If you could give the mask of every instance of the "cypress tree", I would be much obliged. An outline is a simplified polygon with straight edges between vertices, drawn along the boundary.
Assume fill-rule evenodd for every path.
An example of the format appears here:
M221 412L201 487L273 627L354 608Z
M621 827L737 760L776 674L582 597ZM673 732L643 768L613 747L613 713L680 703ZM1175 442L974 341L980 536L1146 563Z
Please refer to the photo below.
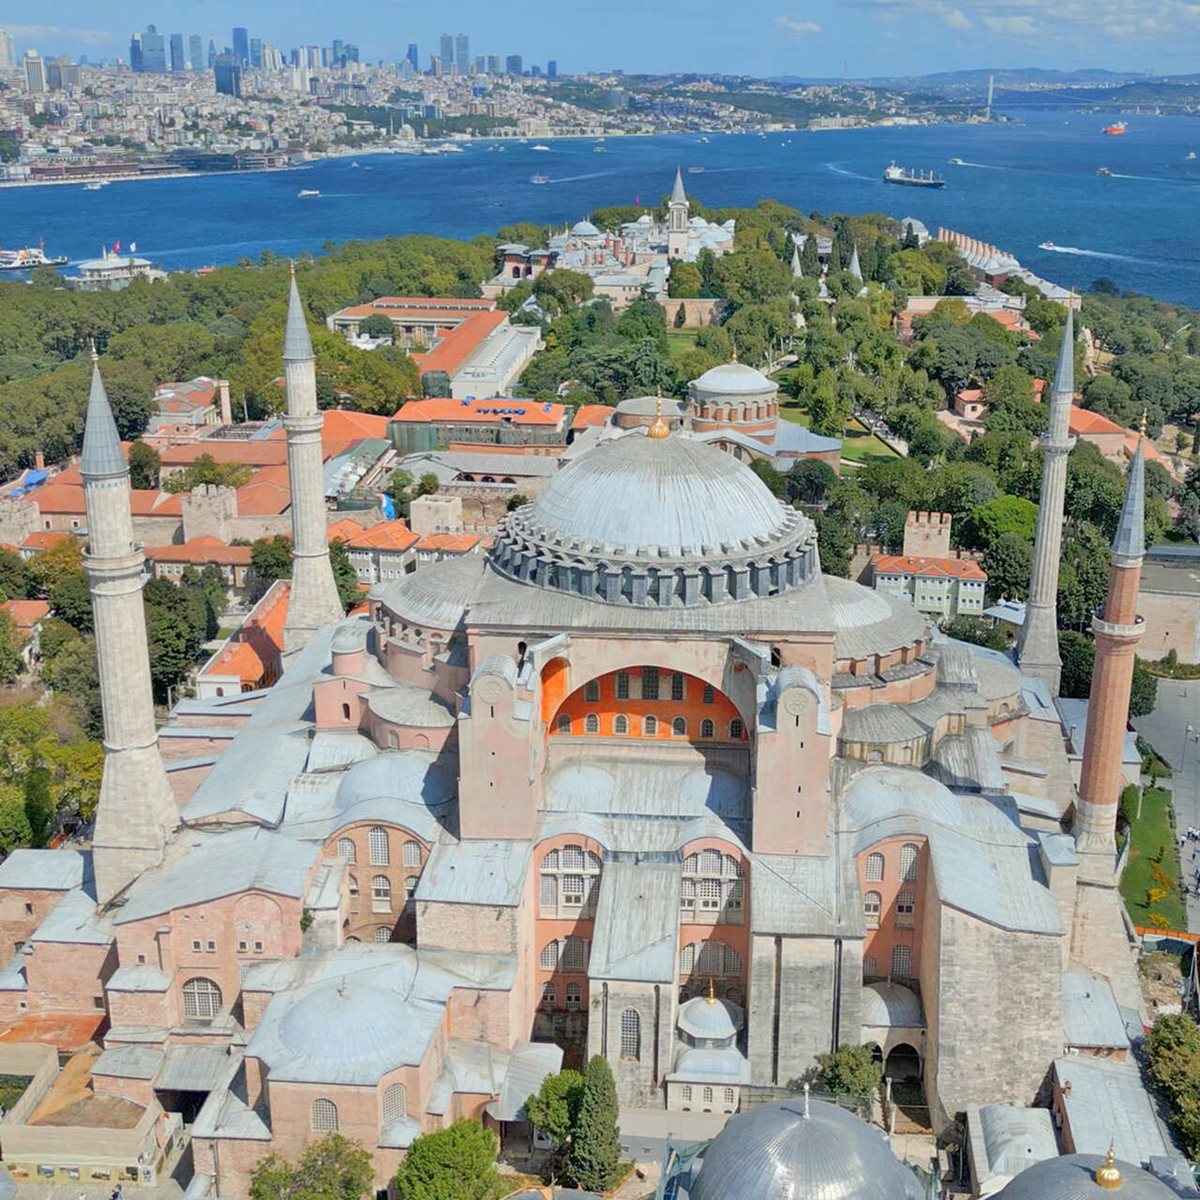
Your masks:
M820 266L816 232L807 236L801 251L801 265L805 278L814 279L818 278L820 271Z
M619 1108L612 1072L606 1059L597 1055L588 1062L584 1075L583 1093L578 1117L563 1165L563 1174L566 1181L574 1187L595 1192L605 1192L616 1182L620 1151L617 1127Z

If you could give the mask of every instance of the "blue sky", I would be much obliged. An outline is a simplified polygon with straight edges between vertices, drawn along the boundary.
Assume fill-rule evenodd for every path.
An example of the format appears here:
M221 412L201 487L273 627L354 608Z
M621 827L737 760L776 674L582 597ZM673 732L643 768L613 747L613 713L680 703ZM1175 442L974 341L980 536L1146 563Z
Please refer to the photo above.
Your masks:
M1200 4L1193 0L624 0L455 0L438 6L406 0L377 0L350 6L285 3L281 0L49 0L0 0L0 25L11 29L20 48L101 58L127 54L129 32L153 21L162 32L198 32L223 46L236 23L285 50L298 43L328 44L335 36L358 43L367 59L398 59L410 40L420 44L423 65L442 31L469 33L474 53L523 53L527 64L555 58L563 71L616 68L652 72L680 70L860 77L991 66L1098 67L1176 72L1196 70L1195 48L1200 44Z

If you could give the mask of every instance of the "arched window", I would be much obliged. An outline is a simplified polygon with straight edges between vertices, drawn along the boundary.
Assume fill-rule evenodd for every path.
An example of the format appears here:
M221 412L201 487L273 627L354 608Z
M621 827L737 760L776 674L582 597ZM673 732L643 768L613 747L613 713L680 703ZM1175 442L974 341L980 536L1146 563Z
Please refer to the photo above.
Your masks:
M911 976L912 966L912 951L909 945L898 945L893 948L891 968L893 977L904 978Z
M392 939L393 932L391 928L385 926L381 926L376 929L374 933L374 941L379 944L390 943Z
M702 1103L711 1104L713 1100L713 1088L709 1086L705 1086L702 1090Z
M539 914L543 917L586 918L594 915L603 864L597 855L578 844L569 844L561 849L548 851L541 863L539 883Z
M710 739L714 737L715 733L715 726L713 720L706 718L702 720L700 727L700 737L703 739Z
M371 827L369 834L369 856L371 865L389 865L389 847L387 830L381 826Z
M402 859L404 867L421 867L422 848L420 844L414 840L406 840L403 846Z
M622 1011L620 1025L621 1047L620 1053L622 1058L628 1058L636 1061L640 1061L640 1015L636 1009L629 1008Z
M622 714L617 714L614 718L613 730L614 734L621 735L628 734L629 728L628 716Z
M902 928L912 928L914 920L915 896L912 891L901 891L897 897L896 904L896 926Z
M572 726L571 717L566 714L560 714L557 718L557 732L560 734L570 734L572 731Z
M683 1085L681 1088L681 1099L686 1102L691 1101L693 1093L691 1085Z
M675 717L672 722L672 736L678 738L685 738L687 735L687 723L685 718L681 717Z
M674 673L671 678L671 697L672 701L683 701L686 697L686 683L684 675L680 673Z
M386 875L375 875L372 880L372 911L377 912L389 912L391 908L391 883Z
M918 845L913 844L905 844L901 847L900 860L900 876L901 882L909 883L917 881L917 866L919 851Z
M659 700L659 674L657 668L649 667L644 667L641 672L642 694L641 699L646 700Z
M559 962L559 944L557 940L552 940L543 947L539 957L540 968L544 970L557 970Z
M710 683L703 686L702 701L705 704L711 704L715 703L715 689Z
M879 892L871 891L864 895L864 917L868 928L878 928L881 910L881 896Z
M356 861L356 851L353 839L346 837L338 838L337 847L337 854L339 859L351 863Z
M540 1004L540 1008L544 1011L551 1012L557 1007L557 986L551 981L547 981L543 984Z
M311 1127L314 1132L337 1132L339 1128L337 1107L333 1102L324 1098L319 1098L313 1101L311 1108Z
M585 716L585 732L589 734L597 734L600 730L599 716L594 713L590 713Z
M600 685L598 680L591 680L585 684L584 691L584 698L586 702L593 703L598 703L600 699Z
M657 736L658 728L657 718L652 715L646 715L643 720L643 732L644 736L651 737Z
M222 1006L222 998L220 988L212 981L206 978L198 977L186 981L182 989L185 1018L199 1020L211 1020L217 1016Z
M884 880L884 867L885 863L884 856L880 853L876 852L869 855L866 864L866 877L868 881L879 882Z
M344 702L342 705L342 711L343 719L347 721L351 720L351 708L349 703Z
M404 1119L407 1115L407 1101L405 1084L396 1083L389 1086L385 1091L382 1104L383 1124L388 1125Z
M745 735L745 726L743 721L739 718L735 718L730 721L729 730L729 735L732 740L743 740Z
M580 1011L582 1007L582 986L578 983L568 983L565 989L566 1007L568 1011Z
M734 1088L724 1088L723 1097L724 1103L727 1105L733 1105L735 1098Z
M562 963L563 971L573 973L583 973L587 971L589 953L589 944L585 939L574 936L568 936L565 940L563 948Z

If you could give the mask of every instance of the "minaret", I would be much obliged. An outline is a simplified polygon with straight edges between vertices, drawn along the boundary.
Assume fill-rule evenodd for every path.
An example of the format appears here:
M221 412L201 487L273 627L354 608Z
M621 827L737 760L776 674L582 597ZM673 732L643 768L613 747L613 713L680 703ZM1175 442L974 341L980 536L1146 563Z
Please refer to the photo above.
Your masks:
M1144 445L1140 441L1130 469L1123 507L1111 547L1109 584L1105 605L1092 619L1095 653L1075 823L1076 840L1081 849L1113 852L1117 811L1123 781L1121 769L1136 650L1145 626L1136 609L1145 544L1144 519Z
M161 863L167 836L180 822L158 749L142 591L144 563L142 548L133 539L129 470L93 350L93 369L80 466L84 483L88 542L83 561L92 597L104 732L105 759L93 841L93 857L98 902L107 903L145 870Z
M800 247L793 241L793 253L791 261L791 268L793 279L799 279L803 278L803 272L799 248Z
M319 628L344 617L330 563L325 512L322 443L323 416L317 408L315 360L293 266L283 355L285 370L287 406L284 422L286 431L293 538L293 570L284 637L285 656L299 650Z
M856 244L852 246L852 254L847 269L852 276L861 283L864 279L862 272L859 256Z
M689 204L683 182L681 171L677 166L676 176L668 207L668 254L670 259L682 258L687 250L688 234Z
M1049 405L1048 427L1040 440L1044 458L1041 490L1029 596L1016 659L1022 672L1042 680L1054 697L1058 695L1061 676L1061 661L1058 644L1056 605L1064 513L1067 460L1075 441L1069 434L1070 411L1074 392L1074 326L1072 310L1068 309Z

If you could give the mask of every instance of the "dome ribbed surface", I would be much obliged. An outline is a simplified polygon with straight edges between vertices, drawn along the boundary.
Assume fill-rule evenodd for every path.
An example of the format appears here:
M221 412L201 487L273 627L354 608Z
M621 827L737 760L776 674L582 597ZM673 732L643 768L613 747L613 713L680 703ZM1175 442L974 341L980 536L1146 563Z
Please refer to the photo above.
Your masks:
M692 390L712 395L734 395L775 391L775 385L759 371L743 363L730 362L713 367L691 383Z
M1177 1200L1176 1194L1169 1186L1136 1165L1117 1160L1116 1165L1121 1175L1121 1182L1118 1188L1103 1188L1095 1181L1095 1173L1105 1162L1105 1157L1097 1155L1067 1155L1046 1160L1028 1168L1015 1178L999 1193L997 1200L1119 1200Z
M385 989L355 981L344 985L330 985L316 990L295 1005L280 1023L280 1038L297 1053L311 1054L320 1046L318 1057L349 1065L359 1063L400 1065L407 1062L412 1052L411 1040L406 1029L408 1014L404 998Z
M742 1009L728 1000L714 998L711 1002L707 997L697 996L684 1003L680 1008L677 1027L694 1039L732 1040L743 1025Z
M807 1119L802 1096L756 1108L732 1118L705 1152L699 1174L689 1193L690 1200L920 1200L922 1193L916 1176L895 1159L882 1132L872 1128L850 1112L821 1101L811 1100Z

